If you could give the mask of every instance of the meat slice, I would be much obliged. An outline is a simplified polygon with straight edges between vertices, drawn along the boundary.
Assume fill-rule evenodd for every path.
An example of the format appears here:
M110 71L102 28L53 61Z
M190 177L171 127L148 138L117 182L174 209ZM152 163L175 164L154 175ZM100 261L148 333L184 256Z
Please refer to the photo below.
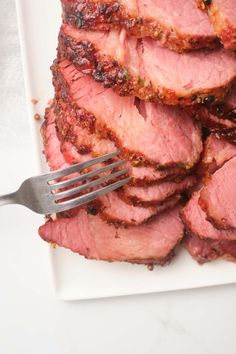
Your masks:
M184 240L184 245L187 250L193 258L201 264L218 259L218 258L222 258L229 261L236 261L236 241L222 241L202 240L195 236L187 235Z
M171 169L160 171L156 171L149 167L134 167L128 162L121 167L129 167L129 175L132 176L132 180L129 185L135 185L141 187L145 185L151 185L159 183L163 181L172 181L181 180L185 177L180 174L179 176L180 170L178 169ZM66 161L70 164L78 163L81 158L81 151L74 145L71 142L65 141L61 143L61 151L63 154ZM95 156L100 156L101 154L91 154L91 158Z
M223 101L236 76L236 61L234 55L221 49L214 51L204 50L180 54L162 47L155 41L149 38L139 40L125 36L125 32L116 30L108 32L79 31L68 25L63 25L59 37L59 46L58 53L59 57L69 59L81 71L92 76L97 81L101 82L107 87L113 87L122 95L134 95L144 100L158 100L170 105L190 105L197 103L212 101Z
M147 222L148 220L156 215L158 215L165 211L173 208L180 201L181 197L179 194L171 196L169 199L161 203L148 207L139 206L135 206L128 204L120 198L118 192L112 192L105 196L99 198L100 203L101 201L101 206L99 206L99 211L101 218L105 221L119 225L139 225Z
M228 96L227 97L225 101L217 103L216 105L212 105L208 106L208 108L212 114L224 120L234 121L232 122L236 123L236 87L235 85L232 89L232 90Z
M195 107L192 111L193 117L201 122L203 126L218 134L218 136L226 139L230 142L235 143L236 141L236 121L223 117L216 116L215 114L211 113L212 109L209 110L208 108L199 106L200 107Z
M223 167L222 167L212 175L207 184L202 190L199 202L202 209L206 212L208 219L212 221L218 228L225 229L236 229L236 186L235 182L236 168L236 157L234 157L225 163Z
M208 220L207 222L207 217L205 213L202 209L199 204L200 191L195 192L190 200L184 208L181 213L182 219L186 227L187 231L190 235L196 236L201 239L205 240L206 239L215 240L219 241L226 240L236 241L236 230L219 230L214 227Z
M236 155L236 146L230 143L224 139L219 139L215 134L211 134L207 139L204 144L204 149L202 157L198 169L198 173L201 175L209 174L213 174L217 170L226 162Z
M224 98L227 93L227 89L232 83L235 78L236 70L236 61L234 56L221 49L214 51L202 51L179 54L160 47L152 40L146 37L142 42L139 48L142 60L141 75L145 80L151 80L152 86L155 92L158 92L160 100L164 96L163 101L168 104L172 102L183 105L190 105L194 103L204 103L210 101L216 101Z
M118 193L122 200L126 201L129 204L148 207L153 206L157 207L150 209L157 214L175 205L180 198L179 194L185 192L193 187L196 183L196 177L192 176L188 176L178 182L166 182L158 183L154 185L140 186L136 186L128 185L121 189ZM81 162L82 156L78 152L74 145L68 142L64 142L61 146L61 150L63 154L66 161L70 163L77 163Z
M202 150L201 131L197 123L193 121L186 112L176 107L170 107L152 103L141 103L136 107L134 97L120 97L110 89L106 89L101 85L92 79L80 73L70 62L63 60L58 64L54 64L54 84L56 88L56 95L65 99L68 97L69 101L75 103L77 107L84 109L92 114L96 117L94 124L96 135L99 132L100 137L111 139L122 152L127 159L141 165L151 165L158 169L177 167L186 170L190 170L196 163L199 159Z
M40 237L46 241L69 249L87 258L108 261L126 261L143 264L165 264L173 255L173 250L183 237L183 225L179 217L179 209L178 207L157 217L151 222L143 226L121 227L117 228L113 225L109 225L98 216L91 215L82 209L77 212L75 216L69 218L61 217L54 221L50 220L43 226L39 230Z
M150 186L145 187L125 186L123 189L123 193L125 200L135 205L139 205L148 206L155 204L159 204L164 202L168 199L172 197L177 194L182 193L192 188L196 183L196 177L192 176L188 176L181 181L177 182L165 182L158 184Z
M138 37L144 37L149 36L159 41L162 45L174 50L181 52L185 50L202 48L206 47L213 48L218 45L218 40L211 24L206 14L200 11L195 0L186 1L182 0L175 1L169 0L164 1L160 0L115 1L103 0L98 1L92 0L62 0L63 12L63 17L64 21L80 29L107 30L114 28L124 28L131 34Z
M195 115L195 118L199 119L203 125L209 128L212 128L216 130L223 131L235 131L236 129L236 122L233 121L223 117L218 117L218 116L211 113L210 110L204 107L200 107L197 111L197 115Z
M41 133L43 140L44 150L44 154L47 161L49 163L50 169L55 170L66 168L70 166L65 160L63 155L61 154L59 141L57 136L55 122L55 116L53 111L53 107L50 107L46 109L45 114L45 120L43 124L41 129Z
M78 111L75 116L74 111L70 110L66 112L61 110L56 103L56 107L53 112L56 112L56 121L58 136L62 140L61 149L66 161L71 164L81 162L85 153L87 160L93 157L91 149L91 142L96 139L96 146L100 146L99 155L106 154L116 150L115 149L107 150L106 149L102 150L103 144L103 139L94 138L94 134L91 134L88 129L82 128L78 123L79 118ZM138 186L134 187L130 186L126 186L119 194L122 196L124 200L134 205L138 205L149 206L158 204L160 211L164 210L180 199L178 194L192 187L196 183L196 179L194 176L190 176L178 182L173 182L159 183L155 185L142 187ZM131 171L139 168L132 167ZM131 167L128 163L126 167ZM169 198L174 196L178 198ZM166 203L166 199L168 199L168 203ZM86 122L87 125L88 120Z
M221 39L222 43L226 49L230 49L235 50L236 48L236 11L235 13L236 5L236 0L213 0L209 1L199 0L200 5L204 10L206 7L210 20L213 25L216 32Z
M54 110L56 117L55 121L57 129L58 136L61 142L61 150L64 155L67 162L72 163L80 163L83 154L91 155L91 159L95 156L99 156L116 151L115 145L110 141L106 139L99 139L95 134L91 132L92 128L90 122L94 122L94 117L88 114L82 109L77 110L72 107L61 102L55 102L55 106ZM159 175L159 180L157 179L155 185L142 186L125 186L122 192L120 193L124 200L134 205L139 205L148 206L165 202L169 198L173 196L189 189L196 183L196 178L193 176L188 176L182 180L181 176L178 176L178 181L160 183L162 179ZM129 169L129 173L134 179L133 183L134 185L136 173L135 170L144 169L151 170L151 167L133 167L129 162L126 164ZM75 152L73 146L77 147Z
M55 103L56 124L59 138L62 144L61 149L66 156L66 160L70 163L74 163L78 160L75 155L73 146L71 148L71 143L76 147L77 153L82 154L89 153L91 154L91 158L111 153L117 151L117 147L112 140L101 138L95 134L94 126L93 122L97 120L92 114L80 108L78 109L67 102L66 104L61 100ZM161 170L157 170L153 167L149 166L134 166L128 161L125 166L129 169L129 173L132 178L132 184L138 185L158 183L165 180L172 180L184 178L184 171L178 167Z
M145 216L150 217L154 214L158 214L176 205L180 198L180 193L182 193L193 187L196 182L196 178L193 176L188 176L183 181L177 182L165 182L155 185L134 187L129 185L119 190L118 194L120 198L129 204L140 206L151 207L148 212L142 214ZM112 220L114 222L118 222L122 223L122 212L125 216L125 221L128 216L124 214L127 212L127 205L119 200L116 195L116 201L114 201L114 194L112 198L113 202L113 206L112 208L102 208L104 217L106 219ZM84 157L79 154L75 146L68 142L64 142L61 146L61 151L66 161L71 164L76 163L80 163ZM103 198L105 206L112 205L109 199ZM112 218L111 214L111 210L113 211L113 207L116 207L117 202L120 206L119 210L114 210ZM132 217L130 223L135 223L135 218ZM135 208L134 211L143 210ZM90 155L85 155L88 160ZM134 192L137 192L136 196L134 196ZM107 209L109 213L105 213Z
M102 218L107 221L118 224L130 225L138 225L147 221L152 217L166 210L175 206L181 198L180 195L176 195L164 202L147 208L140 206L133 206L126 203L122 200L116 192L113 192L98 199L97 208ZM60 149L60 142L57 136L56 132L54 108L53 106L46 111L46 122L45 122L42 130L44 143L45 155L49 165L52 170L68 167ZM76 163L84 162L91 159L91 155L79 155L78 152L76 156L77 160ZM95 167L99 169L99 166Z

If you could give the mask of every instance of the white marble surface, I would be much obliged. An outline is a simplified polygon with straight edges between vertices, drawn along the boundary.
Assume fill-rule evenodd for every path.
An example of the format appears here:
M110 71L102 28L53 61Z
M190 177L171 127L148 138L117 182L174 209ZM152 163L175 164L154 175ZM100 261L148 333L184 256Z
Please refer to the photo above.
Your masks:
M115 354L170 354L174 353L189 354L232 354L236 353L235 328L236 306L236 285L189 291L103 300L66 303L55 301L46 246L37 236L36 230L42 219L19 207L6 207L0 209L0 235L1 239L0 260L0 354ZM14 0L1 0L0 5L0 150L1 171L0 182L0 193L5 193L17 187L18 182L31 172L33 164L25 103L23 82L14 4Z

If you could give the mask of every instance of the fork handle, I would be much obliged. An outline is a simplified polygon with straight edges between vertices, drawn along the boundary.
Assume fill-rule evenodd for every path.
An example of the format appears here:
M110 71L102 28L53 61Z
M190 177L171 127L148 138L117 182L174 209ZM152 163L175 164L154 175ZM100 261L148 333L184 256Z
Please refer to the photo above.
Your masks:
M0 196L0 206L11 204L15 204L16 202L15 198L16 194L17 193L13 193L9 194Z

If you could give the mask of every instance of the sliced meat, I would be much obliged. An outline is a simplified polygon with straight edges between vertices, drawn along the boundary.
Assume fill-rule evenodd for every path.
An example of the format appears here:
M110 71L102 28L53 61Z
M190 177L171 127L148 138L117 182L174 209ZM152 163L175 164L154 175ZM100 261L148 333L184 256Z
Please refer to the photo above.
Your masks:
M149 207L135 206L128 204L122 200L117 192L113 192L103 197L99 198L102 204L99 212L103 220L110 223L114 223L120 225L139 225L147 222L150 218L174 207L180 201L181 197L179 194L175 195L171 197L167 200L162 203L157 204Z
M122 95L134 95L144 100L158 100L170 105L191 105L195 103L214 101L222 101L226 96L236 76L236 61L234 55L222 49L214 51L204 50L181 54L163 48L155 41L149 38L138 40L125 36L125 33L117 31L105 32L79 31L68 25L63 25L59 37L59 46L58 53L59 57L69 59L82 72L92 76L97 81L101 82L107 87L113 87Z
M211 113L210 110L204 107L196 107L192 110L193 114L193 117L201 122L203 126L218 134L218 136L224 138L233 143L235 143L236 141L236 121L235 121L221 117L219 117Z
M60 146L56 132L55 121L55 116L53 112L53 108L51 107L46 109L45 116L45 120L42 126L41 130L41 134L43 139L44 151L45 157L49 165L52 170L56 170L69 167L69 165L65 160L60 150Z
M196 113L195 118L199 119L203 125L209 128L212 128L221 131L231 131L236 130L236 122L233 121L228 119L224 119L222 116L221 118L217 116L212 114L207 108L199 107L201 108L195 108L197 109Z
M202 48L206 47L213 48L219 44L218 40L211 24L206 14L200 11L195 0L186 1L182 0L175 1L171 0L161 1L163 0L112 1L102 0L98 1L92 0L62 0L63 12L63 17L64 21L80 29L107 30L114 28L123 28L133 35L139 37L145 37L149 36L159 41L162 45L174 50L181 52L185 50Z
M199 201L202 209L206 212L208 219L212 221L218 228L225 229L236 229L236 186L235 182L236 168L236 157L234 157L227 162L217 171L209 179L207 185L202 189L201 194Z
M132 86L136 85L135 81L130 78L127 81L128 69L129 68L134 76L139 74L139 59L137 51L137 40L134 38L127 39L125 31L114 30L109 32L97 32L80 30L79 31L70 26L63 24L60 31L59 36L58 56L64 58L68 59L75 64L83 73L92 74L96 81L103 82L104 86L107 87L119 86L120 90L132 93Z
M201 239L208 239L220 241L225 240L232 240L236 241L236 231L232 230L219 230L214 227L208 220L207 222L207 217L205 213L202 209L199 204L200 191L195 192L190 200L184 208L181 213L182 219L186 227L189 234L195 236Z
M61 142L61 150L65 157L66 161L73 164L81 161L81 155L90 154L91 158L95 156L99 156L116 151L116 147L111 141L104 139L98 139L95 134L91 133L90 124L88 123L94 121L93 117L81 109L77 110L61 102L62 103L56 102L54 111L56 115L56 123L58 135ZM189 189L196 183L196 178L193 176L189 176L183 179L179 176L179 181L160 183L162 175L157 180L155 185L142 187L140 186L126 186L120 194L121 194L124 200L134 205L139 205L148 206L165 202L165 200L173 196ZM145 167L132 167L130 163L126 163L134 180L137 174L135 171L141 169L151 170L151 168ZM77 147L75 152L73 146ZM152 173L156 173L154 169Z
M171 169L160 171L152 169L149 167L133 167L128 161L123 167L129 168L129 173L133 178L130 184L139 186L148 185L152 185L157 183L161 183L162 181L171 180L175 181L178 180L182 180L185 176L179 175L180 171L179 169ZM66 161L71 164L76 163L81 159L81 155L75 145L70 142L66 141L61 144L61 150L63 154ZM99 156L102 154L91 154L91 158L95 156Z
M121 189L118 193L122 200L123 200L130 204L137 206L152 207L150 210L156 214L158 214L164 210L168 209L174 205L179 201L180 197L179 193L182 193L188 190L194 186L196 182L196 177L192 176L189 176L181 181L177 182L163 182L158 184L145 186L134 186L128 185L124 188ZM81 162L82 157L78 152L76 148L70 142L66 142L61 145L61 150L64 156L66 161L70 163L77 163ZM154 209L153 206L157 206Z
M215 105L212 105L208 106L208 108L212 114L222 119L222 120L226 120L233 121L235 124L236 122L236 87L235 85L229 95L224 102L220 102Z
M219 137L222 137L232 142L236 143L236 88L235 86L229 96L227 96L226 100L212 105L212 100L205 104L205 107L197 106L193 107L194 117L200 120L203 125L208 128L213 132L217 132Z
M210 20L213 25L216 32L221 39L222 43L226 49L236 50L236 11L235 13L236 5L236 0L209 0L211 1L198 0L201 6L204 10L206 7Z
M179 217L179 209L178 207L157 217L151 222L145 226L121 227L117 228L102 221L100 217L91 215L84 210L79 210L74 217L67 218L63 217L59 218L55 221L50 220L43 226L39 230L40 236L46 241L69 249L87 258L108 261L127 261L135 263L150 264L164 264L172 257L174 249L181 239L183 235L183 225Z
M236 155L236 146L230 143L224 139L219 139L215 134L211 134L207 139L204 144L204 149L201 161L198 168L198 173L202 176L206 174L212 174L222 166L226 162Z
M140 205L147 206L155 204L159 204L165 202L168 198L172 197L177 194L184 192L192 188L196 183L196 177L192 176L188 176L183 180L179 182L165 182L151 186L144 187L126 186L124 187L123 192L125 200L135 205Z
M142 60L141 75L145 82L151 80L154 91L159 91L159 97L166 103L176 102L174 104L189 105L195 103L208 102L209 100L216 101L223 98L227 93L227 89L232 83L235 78L236 70L236 61L234 56L221 49L214 51L202 51L179 54L160 47L153 41L148 39L143 39L139 49Z
M194 166L199 159L202 150L201 131L197 123L185 112L179 108L175 107L170 107L152 103L141 103L136 107L134 97L120 97L110 89L106 89L92 79L80 73L75 67L67 61L62 61L58 64L54 64L54 84L56 88L56 95L73 102L80 108L84 109L93 114L96 118L94 125L94 130L101 137L111 139L122 152L127 159L136 162L140 165L151 165L158 169L177 167L189 170Z
M193 176L189 176L182 181L174 182L159 183L155 185L142 187L134 187L127 185L124 189L119 192L123 199L134 205L141 206L151 207L144 212L143 208L133 208L133 212L138 212L143 214L144 220L154 214L152 213L158 214L162 211L174 206L180 198L179 193L183 192L191 188L196 182L196 178ZM66 114L60 110L60 114L56 116L57 129L59 138L61 135L62 141L65 137L69 140L61 144L61 150L67 162L71 164L81 162L83 159L83 155L86 155L85 160L93 157L90 153L89 143L93 140L88 130L83 129L79 126L73 118L75 115L70 111ZM103 212L105 219L107 215L110 221L112 218L111 214L113 214L113 222L121 220L124 213L123 220L127 219L127 207L124 202L118 199L116 194L114 194L108 198L106 197L102 198L103 204ZM100 155L106 154L116 150L108 150L100 151ZM77 125L76 136L70 133ZM136 218L132 216L130 219L129 223L135 222ZM78 145L78 139L81 139L82 135L82 142ZM55 107L54 112L58 112L58 106ZM71 142L71 141L76 145L76 150ZM98 140L97 144L104 144Z
M97 120L93 115L82 109L79 109L61 100L55 104L56 122L59 137L61 142L67 142L67 144L63 144L61 148L66 156L67 161L72 163L76 160L74 150L68 143L69 142L76 147L77 153L82 154L91 153L91 158L111 153L117 151L117 148L111 140L98 137L94 131L94 126L93 122ZM129 173L132 178L132 184L138 185L158 183L163 180L172 180L184 178L184 171L178 167L161 170L157 170L150 166L147 167L143 166L135 167L128 161L125 166L129 169Z
M185 191L191 188L196 183L196 179L194 176L190 176L179 182L169 182L148 186L143 186L135 187L128 185L123 189L118 192L120 198L129 204L140 206L151 207L148 213L143 213L143 217L148 214L151 218L154 212L155 215L174 206L180 199L180 193ZM64 142L61 146L61 151L63 154L66 161L71 164L76 163L80 163L84 156L80 155L74 145L69 142ZM120 221L121 223L122 218L117 216L115 218L114 214L119 215L128 211L124 202L119 201L115 201L121 206L120 210L115 210L112 219L110 209L108 210L109 220L116 222ZM106 205L112 204L104 198L103 200ZM103 208L104 212L103 213L106 220L106 212L107 208ZM142 211L142 208L139 209L135 208L134 211ZM134 197L134 191L138 194ZM86 159L89 159L87 154L86 156ZM114 207L116 208L115 202ZM126 217L127 220L127 214Z
M193 258L201 264L218 259L219 258L223 258L229 261L236 261L236 241L222 241L202 240L196 236L187 235L184 240L184 245L187 250Z
M155 215L159 214L165 210L173 207L177 204L181 197L178 195L174 196L165 202L159 205L154 205L148 208L140 206L133 206L125 203L115 191L105 196L99 198L98 209L101 216L104 220L118 224L130 225L128 224L137 225L142 224ZM60 142L56 134L54 107L52 107L46 111L46 122L44 123L44 127L42 131L44 139L45 156L46 156L48 163L52 170L63 168L68 166L60 150ZM77 154L77 159L76 163L84 162L91 159L91 155L81 155ZM55 156L57 160L54 160Z

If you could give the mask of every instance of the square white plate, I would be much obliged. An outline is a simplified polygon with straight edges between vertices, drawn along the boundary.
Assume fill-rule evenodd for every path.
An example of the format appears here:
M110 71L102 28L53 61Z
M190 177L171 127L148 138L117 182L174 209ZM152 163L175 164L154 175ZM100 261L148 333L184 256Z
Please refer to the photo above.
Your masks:
M146 293L167 291L217 285L236 282L236 264L220 261L200 266L183 250L179 254L169 266L162 268L158 267L151 272L143 266L116 263L110 264L102 262L88 261L79 256L67 250L57 248L50 251L57 295L60 299L67 300L85 299ZM35 157L38 163L38 172L45 171L46 167L43 157L39 131L39 124L32 118L35 113L43 115L45 106L54 93L51 83L51 74L49 68L56 54L57 39L61 18L60 0L16 0L22 49L22 53L28 102L30 122L32 129L32 133ZM32 97L40 101L34 107L31 102Z

